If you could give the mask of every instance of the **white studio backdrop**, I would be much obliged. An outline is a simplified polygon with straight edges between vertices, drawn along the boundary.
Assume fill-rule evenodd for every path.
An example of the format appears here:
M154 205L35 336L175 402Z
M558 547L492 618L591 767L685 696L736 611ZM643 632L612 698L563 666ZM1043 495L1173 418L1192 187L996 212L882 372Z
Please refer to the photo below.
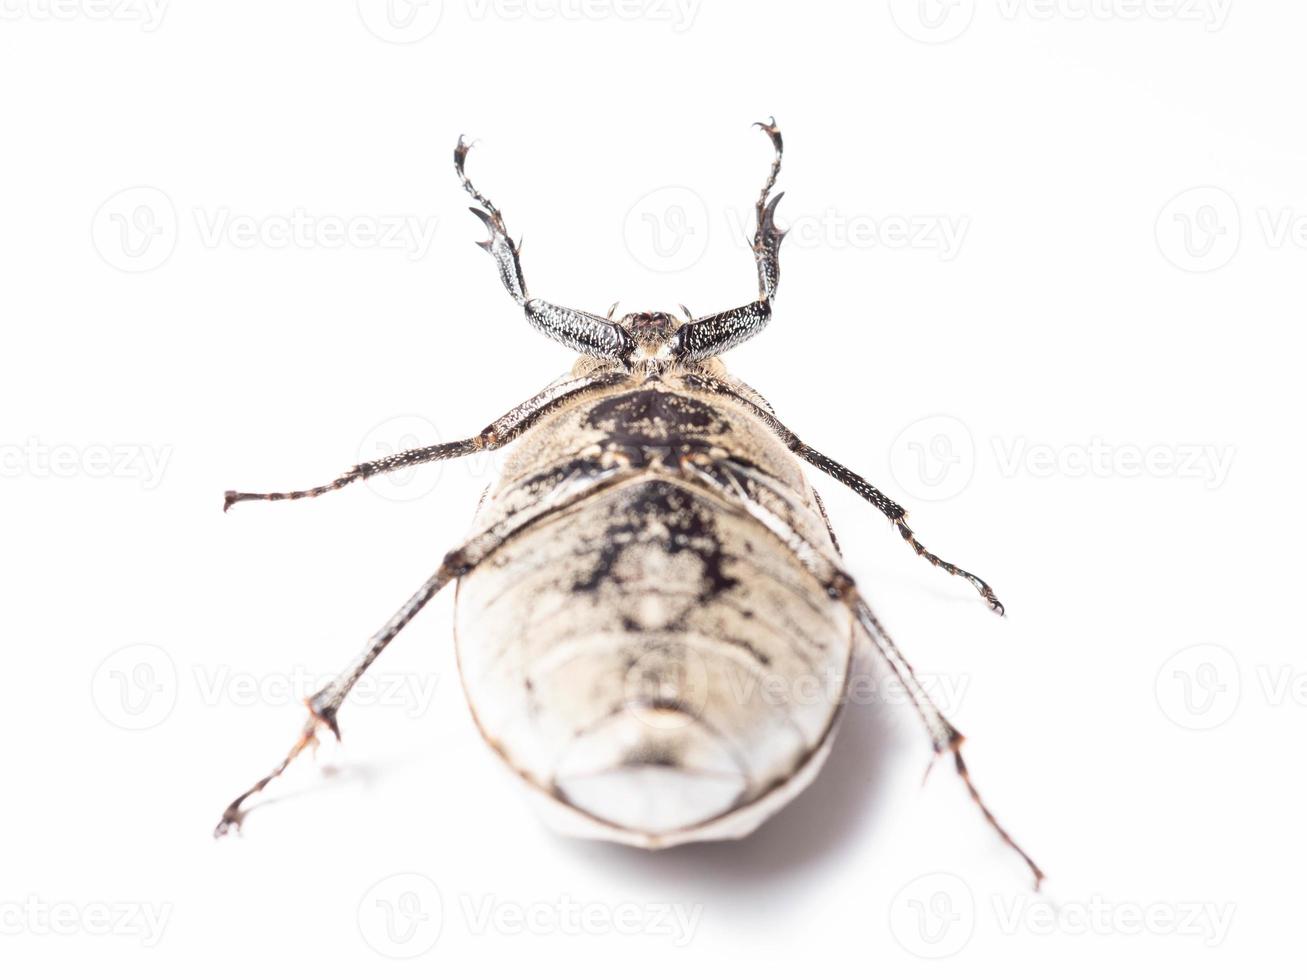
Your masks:
M0 392L3 804L0 814L0 968L6 976L475 976L547 969L579 976L1043 976L1288 974L1301 907L1303 790L1295 760L1307 712L1302 630L1301 270L1307 259L1307 133L1302 123L1304 8L1243 0L1018 0L841 4L675 0L457 0L199 4L153 0L4 0L0 8L0 255L4 369ZM997 813L1050 874L1041 894L977 815L947 764L920 786L930 749L910 708L885 685L856 700L827 769L809 791L747 841L648 854L552 837L476 736L452 659L450 595L439 597L394 644L341 717L346 741L302 760L232 840L209 837L224 804L284 752L302 720L300 700L346 662L464 534L496 458L451 462L312 501L220 509L221 490L303 487L391 449L470 435L569 367L572 355L529 330L499 284L451 165L458 134L479 137L469 170L508 217L534 294L587 309L724 309L754 296L751 210L770 152L751 122L775 114L785 134L782 277L772 326L727 359L802 436L904 502L924 543L994 582L1011 615L993 618L969 588L916 560L876 511L817 475L854 574L926 684L967 735L971 772Z

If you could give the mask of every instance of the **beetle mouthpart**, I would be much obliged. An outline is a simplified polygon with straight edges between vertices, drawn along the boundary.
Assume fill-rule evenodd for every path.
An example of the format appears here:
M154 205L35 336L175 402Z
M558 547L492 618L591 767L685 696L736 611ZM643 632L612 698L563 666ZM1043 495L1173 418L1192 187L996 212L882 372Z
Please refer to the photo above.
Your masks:
M636 832L660 834L704 823L733 809L747 790L748 780L737 758L719 738L705 729L693 716L673 708L645 708L639 713L622 713L579 736L560 760L555 777L555 790L565 802L605 822Z

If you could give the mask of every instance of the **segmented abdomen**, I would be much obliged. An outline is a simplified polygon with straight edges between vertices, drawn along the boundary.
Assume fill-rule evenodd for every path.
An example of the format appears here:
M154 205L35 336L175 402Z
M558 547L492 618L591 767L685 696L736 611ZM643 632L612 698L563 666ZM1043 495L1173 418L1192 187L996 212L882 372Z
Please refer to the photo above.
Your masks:
M822 743L834 722L846 682L850 649L850 617L784 543L730 496L669 469L666 440L654 440L659 453L631 468L628 479L598 491L513 538L459 584L457 635L460 665L468 699L484 735L512 766L537 786L603 822L653 835L703 823L757 799L794 774ZM793 489L789 518L821 548L824 530L805 484ZM751 421L729 412L712 416L720 440ZM595 444L596 452L615 452L621 440Z

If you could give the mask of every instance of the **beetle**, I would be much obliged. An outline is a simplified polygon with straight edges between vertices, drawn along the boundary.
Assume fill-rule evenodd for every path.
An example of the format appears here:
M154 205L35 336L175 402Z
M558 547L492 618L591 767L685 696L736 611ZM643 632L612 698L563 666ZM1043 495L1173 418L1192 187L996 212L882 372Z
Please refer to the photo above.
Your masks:
M246 800L266 787L326 728L339 740L337 714L352 687L413 616L445 586L456 582L455 651L468 704L485 742L523 779L551 823L562 832L650 848L746 835L811 782L831 749L860 635L905 687L931 738L935 757L947 753L987 822L1027 864L1037 889L1044 873L1000 825L977 793L960 750L963 737L931 700L848 573L822 503L799 464L809 464L852 489L881 511L919 556L972 584L997 614L1004 608L986 581L926 550L909 527L904 509L856 473L811 447L782 423L764 397L726 372L718 356L760 332L770 321L784 233L775 224L783 142L774 120L757 124L773 144L773 162L755 206L758 298L736 309L701 317L648 312L603 316L553 304L528 294L517 248L500 211L465 175L470 145L460 138L454 154L455 170L489 236L479 244L495 261L500 280L531 326L581 355L570 372L471 437L358 464L330 483L296 492L225 494L224 510L242 501L310 499L388 471L515 446L483 502L470 535L367 644L355 663L307 700L309 717L284 761L226 807L215 836L240 826Z

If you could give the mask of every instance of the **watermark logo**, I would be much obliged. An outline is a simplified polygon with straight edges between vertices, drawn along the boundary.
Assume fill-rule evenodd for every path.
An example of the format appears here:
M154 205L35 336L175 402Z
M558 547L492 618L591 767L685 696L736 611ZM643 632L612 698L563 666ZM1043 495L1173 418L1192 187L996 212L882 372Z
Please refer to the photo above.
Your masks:
M409 44L422 40L434 32L441 20L443 12L443 0L357 0L358 13L365 27L376 37L384 42L396 44Z
M784 220L787 248L860 249L878 248L932 252L942 261L949 262L959 255L971 226L971 217L942 214L891 214L880 216L865 214L845 214L829 206L823 213L787 216ZM732 208L725 213L730 241L749 248L753 239L754 213Z
M693 724L701 714L709 695L709 674L703 657L695 651L686 649L675 654L656 649L643 654L627 670L624 679L624 706L641 722L656 730L674 730Z
M652 271L662 273L679 272L691 267L702 258L708 247L709 214L704 200L694 190L681 186L668 186L651 191L635 203L624 218L623 238L629 253L639 262Z
M371 461L441 443L440 433L430 420L416 415L394 416L372 428L364 437L359 446L358 455L359 461ZM433 491L440 479L444 467L440 460L406 467L375 475L364 481L372 490L384 499L397 502L408 502L420 499Z
M1227 21L1233 0L996 0L999 13L1004 20L1011 21L1024 17L1034 21L1047 22L1058 20L1072 22L1095 21L1119 21L1124 22L1147 21L1201 24L1208 33L1220 30Z
M81 21L128 23L138 23L143 32L152 33L160 26L167 8L168 0L0 0L0 21L64 22Z
M95 248L103 260L111 266L124 272L145 272L158 268L173 254L178 236L177 213L169 196L157 187L138 186L124 189L111 196L99 207L92 220L92 239Z
M847 675L842 670L833 668L825 670L805 670L795 673L772 670L728 671L725 680L718 685L718 694L728 693L735 704L764 706L768 709L840 704L865 705L912 706L914 702L911 690L896 675L881 676L875 671L856 669ZM947 715L958 712L970 687L971 676L964 674L939 674L916 672L913 677L934 704Z
M335 675L321 675L300 664L288 672L257 674L233 670L228 664L194 666L193 677L201 704L207 707L228 704L237 707L302 705L312 696L325 689L335 680ZM403 710L408 717L421 717L428 711L438 690L439 678L437 674L370 672L360 678L350 694L350 705L355 708L372 707Z
M689 29L696 19L701 0L466 0L469 17L474 20L484 20L491 16L504 21L532 20L541 21L561 20L566 22L607 20L656 22L670 24L673 32L680 33Z
M1155 231L1158 246L1163 256L1180 270L1191 272L1212 272L1229 264L1238 252L1243 234L1239 206L1231 194L1219 187L1194 187L1175 196L1161 210L1156 220Z
M954 955L966 946L974 933L976 918L976 903L970 887L959 877L950 873L936 872L918 877L898 891L890 903L889 914L889 930L901 947L913 955L927 959L941 959Z
M155 727L167 718L175 706L178 692L178 676L176 666L171 656L161 648L150 644L135 644L117 650L103 660L93 675L92 698L101 715L111 724L124 730L141 731Z
M898 29L908 37L921 43L938 44L949 42L962 35L971 24L975 14L975 0L889 0L890 15Z
M302 207L293 208L289 213L258 216L234 213L228 206L214 209L196 208L193 215L201 244L206 248L229 246L239 249L270 248L375 249L401 251L412 261L420 260L428 253L434 240L438 224L438 218L399 214L379 215L351 215L315 214Z
M1195 480L1209 490L1219 489L1228 477L1236 455L1236 447L1204 444L1112 444L1097 435L1084 444L1055 445L1031 442L1023 437L1007 440L995 437L992 446L1001 476L1011 478L1025 475L1037 478L1061 477L1072 478L1136 478L1141 477Z
M421 260L429 253L438 230L438 218L413 214L339 214L312 211L298 206L279 212L258 215L240 212L228 206L191 208L190 221L196 239L202 248L267 249L375 250L401 253L411 261ZM112 267L127 272L147 272L158 268L172 257L187 223L181 221L170 197L158 187L139 186L117 192L100 206L92 221L92 242L97 252Z
M1156 902L1114 901L1095 895L1086 900L1052 902L1046 899L1023 895L1009 897L994 895L993 908L999 931L1006 935L1022 933L1037 936L1063 935L1068 936L1134 936L1139 935L1174 936L1200 940L1208 948L1220 945L1227 937L1234 913L1234 904L1205 901Z
M377 882L366 892L359 904L357 915L358 928L366 944L376 952L389 958L406 959L418 957L430 950L440 938L444 920L441 894L435 883L419 873L406 872L392 875Z
M960 420L951 416L937 415L918 420L904 429L891 446L889 454L890 471L901 488L910 496L921 501L936 502L954 498L965 490L975 472L976 458L975 444L970 429Z
M31 436L24 444L0 444L0 478L64 478L121 479L138 481L144 490L155 490L161 483L173 450L171 445L157 446L142 444L93 444L87 445L47 444Z
M159 944L173 911L173 903L50 901L36 895L29 895L24 901L0 901L0 936L111 936L136 938L147 949Z
M579 901L564 894L555 899L527 902L501 900L492 895L479 896L462 895L460 901L461 911L469 934L476 936L562 935L567 936L649 936L669 939L675 947L685 947L694 939L704 909L700 905L686 906L674 903L648 903L624 902L613 904L594 901Z
M1222 725L1232 717L1241 700L1241 676L1238 662L1229 650L1214 644L1200 644L1180 650L1167 659L1158 670L1155 681L1155 691L1157 702L1164 715L1178 726L1190 730L1210 730Z

